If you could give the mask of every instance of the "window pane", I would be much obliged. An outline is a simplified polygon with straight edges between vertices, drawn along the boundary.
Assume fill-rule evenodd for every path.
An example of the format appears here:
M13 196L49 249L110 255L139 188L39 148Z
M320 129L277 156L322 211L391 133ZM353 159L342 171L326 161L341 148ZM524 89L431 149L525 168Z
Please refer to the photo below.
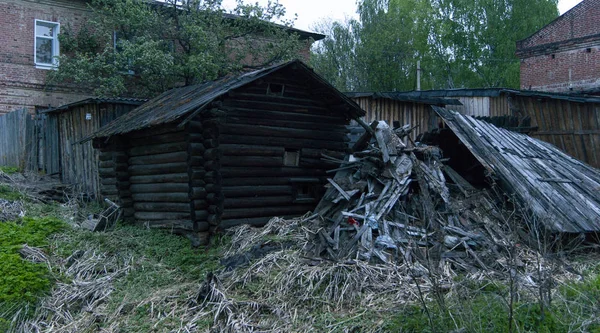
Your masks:
M56 25L51 24L47 24L38 22L36 25L36 36L54 37L54 31L56 27Z
M52 64L53 50L53 40L51 39L40 38L36 38L36 62L39 63Z

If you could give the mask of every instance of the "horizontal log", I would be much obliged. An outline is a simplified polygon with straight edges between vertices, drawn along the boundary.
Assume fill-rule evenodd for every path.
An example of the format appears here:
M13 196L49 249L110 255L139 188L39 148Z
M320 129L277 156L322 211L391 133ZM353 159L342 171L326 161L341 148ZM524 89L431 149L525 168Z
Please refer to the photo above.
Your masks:
M199 168L197 167L203 168L205 162L206 162L204 158L200 156L196 156L190 155L188 161L189 166L193 168Z
M178 127L178 124L171 123L173 124L161 124L161 125L134 131L127 134L128 137L133 138L142 138L153 137L171 133L176 132L180 132L182 129Z
M255 145L276 146L294 149L308 148L337 150L342 151L346 149L347 145L343 142L295 138L283 137L268 137L244 135L224 134L220 138L220 143L225 144L237 144L242 143L250 145Z
M133 214L136 220L147 220L151 221L162 220L177 220L190 219L191 215L189 211L187 212L164 212L160 211L154 212L148 212L144 211L144 212L137 211Z
M191 180L190 182L190 186L193 187L205 187L207 183L203 180Z
M242 133L245 135L271 137L295 138L304 139L312 139L339 142L349 142L350 140L346 133L333 132L329 131L323 131L315 129L299 129L286 127L282 127L239 124L225 124L221 130L222 135L229 134L235 135Z
M322 114L311 114L279 111L260 110L239 106L226 106L222 108L227 111L228 117L237 116L275 120L302 121L307 122L324 123L340 125L347 125L350 121L340 116L330 116Z
M266 176L264 177L252 177L224 178L222 181L222 186L245 186L268 185L287 185L291 184L290 177L270 177Z
M133 138L129 141L132 147L160 144L168 143L181 142L183 143L186 142L186 134L182 131L180 132L165 134L154 136L143 138L133 139Z
M224 201L224 197L222 193L209 193L206 197L206 201L210 204L212 205L216 204L220 204Z
M129 171L132 176L149 175L156 175L172 173L180 173L187 172L188 166L186 162L180 162L176 163L151 164L147 165L133 165L129 167Z
M149 155L145 155L133 157L130 157L128 161L129 165L138 165L155 164L170 163L179 162L183 162L187 161L188 156L187 152L179 151L180 152L160 153Z
M202 144L202 146L204 146L203 144L204 138L200 132L199 133L195 133L195 132L193 133L188 133L188 137L187 139L190 144Z
M205 140L211 140L218 139L220 131L218 127L205 127L202 132L202 135Z
M116 186L117 182L117 179L115 178L105 178L101 179L101 184L107 186Z
M189 188L189 196L190 198L195 200L198 199L204 199L206 198L208 193L204 187L193 187Z
M120 164L127 164L129 158L125 151L118 151L113 153L113 160L116 166Z
M161 202L160 202L137 202L132 205L136 211L147 212L157 212L155 211L164 212L185 212L190 213L191 209L190 204L188 203Z
M212 160L219 159L221 155L220 148L212 148L206 150L203 155L203 158L208 161L208 160Z
M127 205L129 203L133 204L133 199L132 201L131 196L132 195L131 191L123 189L119 189L119 195L121 199L121 206Z
M221 161L221 166L246 167L276 167L283 166L283 154L280 156L224 156Z
M215 139L207 139L203 141L203 143L204 147L208 149L209 148L215 148L219 146L219 140Z
M288 195L292 195L293 189L291 185L276 185L274 186L243 186L223 187L222 191L225 197L228 198L246 197L263 196Z
M189 171L189 178L192 180L203 180L207 173L203 168L193 168L193 169Z
M100 161L98 164L99 169L100 168L113 169L115 165L115 164L111 157L111 160L104 161Z
M204 169L208 171L216 171L220 169L221 165L220 161L216 160L209 160L211 161L206 161L204 164Z
M294 199L292 195L281 195L279 196L267 196L253 197L231 198L226 197L224 201L224 205L225 209L236 208L264 207L275 206L289 206L293 204Z
M108 178L111 176L113 176L114 178L115 172L114 168L99 168L98 171L98 175L104 178Z
M186 173L170 173L166 174L150 175L135 176L131 176L128 181L133 184L145 184L152 183L150 184L165 183L188 183L189 179L189 175Z
M129 189L130 189L132 193L172 193L174 192L183 193L188 191L189 185L186 183L149 183L145 184L134 184L130 185Z
M190 133L202 133L203 128L203 124L199 121L195 120L192 120L187 123L187 131Z
M209 203L205 200L193 200L192 204L192 208L195 210L199 210L206 209L208 206L209 208Z
M307 121L297 121L285 119L280 120L274 119L270 119L234 116L227 116L227 124L235 124L254 125L271 126L283 128L287 128L317 130L333 133L343 134L349 132L345 125L346 124L333 124L329 122Z
M313 210L315 206L311 204L294 205L277 207L265 207L243 208L236 209L232 208L225 209L222 216L222 220L231 219L245 218L262 217L273 217L285 214L288 215L290 214L299 216Z
M328 169L332 169L336 168L340 166L340 163L331 161L313 158L303 157L301 157L299 163L299 167L314 168Z
M112 161L113 157L112 156L112 152L107 152L101 151L98 155L99 161Z
M194 231L194 224L191 220L184 219L180 220L167 220L159 221L153 220L155 221L141 220L135 222L141 226L148 227L154 229L163 229L171 231L175 233L182 232L180 231L190 232Z
M100 193L104 196L106 197L109 196L117 196L118 194L118 189L117 191L116 187L104 187L104 185L101 189Z
M224 209L223 205L212 205L207 208L208 213L213 214L222 214Z
M206 232L210 230L210 224L206 221L200 221L196 220L198 221L194 221L194 227L196 232Z
M220 151L223 156L283 156L285 149L282 147L277 147L257 145L233 144L222 144L218 147Z
M209 215L208 211L206 210L196 210L194 213L194 217L195 221L206 221Z
M195 143L191 142L188 146L188 151L190 155L195 156L201 156L204 152L206 149L202 143Z
M190 201L188 192L184 193L151 193L137 194L133 193L132 196L133 200L137 202L174 202L189 203Z
M208 184L204 187L208 193L215 193L221 191L222 188L220 184L215 184L211 183L209 184Z
M325 169L315 169L292 167L282 167L278 168L272 167L255 167L251 168L245 167L237 167L223 166L220 170L223 179L231 178L254 177L317 177L326 175Z
M320 159L322 156L322 154L342 160L347 156L346 152L342 150L343 151L337 151L322 149L316 149L302 148L301 151L301 156L304 157L315 158Z
M256 227L262 227L267 224L272 217L260 217L256 218L251 218L229 219L223 219L219 225L219 229L226 229L246 224Z
M128 151L128 155L131 157L157 154L166 153L178 152L187 150L187 144L181 140L180 142L168 143L151 144L130 148Z
M221 183L222 179L222 176L220 172L218 171L209 171L208 173L207 171L203 179L207 184L211 183L213 184L217 184Z

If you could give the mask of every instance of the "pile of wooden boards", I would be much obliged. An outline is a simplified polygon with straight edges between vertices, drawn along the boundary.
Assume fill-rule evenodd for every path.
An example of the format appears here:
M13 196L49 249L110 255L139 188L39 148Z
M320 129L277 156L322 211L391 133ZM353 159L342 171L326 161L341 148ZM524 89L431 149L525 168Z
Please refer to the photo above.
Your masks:
M329 179L328 189L315 211L319 218L315 220L320 226L316 241L310 250L312 256L338 260L355 259L388 263L414 259L414 257L435 257L448 259L467 269L477 266L485 268L496 263L499 251L504 251L512 242L509 238L513 234L508 230L500 230L499 225L506 226L505 216L496 205L495 197L489 194L489 190L476 190L455 171L443 164L442 152L436 147L416 144L412 141L406 144L402 140L409 140L410 126L393 130L383 121L375 121L353 147L353 153L346 158L339 168L331 171L335 176ZM467 256L475 260L466 260Z

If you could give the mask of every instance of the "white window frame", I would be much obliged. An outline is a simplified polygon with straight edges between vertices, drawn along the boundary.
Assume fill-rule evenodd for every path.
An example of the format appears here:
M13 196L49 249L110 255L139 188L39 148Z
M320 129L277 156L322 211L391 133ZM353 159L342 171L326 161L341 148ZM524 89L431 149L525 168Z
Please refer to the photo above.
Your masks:
M60 32L60 22L55 22L35 19L34 26L34 60L36 68L43 69L54 69L58 66L58 62L57 58L60 54L60 52L58 36ZM38 62L37 57L37 38L51 39L53 48L52 63L44 63ZM38 23L40 23L48 25L52 25L56 26L56 31L53 37L37 36L37 29Z

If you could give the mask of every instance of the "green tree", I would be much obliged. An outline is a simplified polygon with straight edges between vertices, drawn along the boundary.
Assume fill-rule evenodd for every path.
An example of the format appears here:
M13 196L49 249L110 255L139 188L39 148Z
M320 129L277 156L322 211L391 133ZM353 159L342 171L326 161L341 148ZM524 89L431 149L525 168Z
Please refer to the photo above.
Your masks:
M234 72L268 65L295 57L303 45L298 35L288 30L293 21L282 21L286 9L277 2L270 2L266 7L244 4L239 0L233 15L224 12L220 0L169 0L162 2L150 2L143 0L92 0L91 5L92 14L88 23L76 32L70 27L66 27L60 37L62 53L57 70L49 74L49 83L71 83L93 88L95 94L102 96L121 96L150 97L176 86L189 85L206 81Z
M416 88L417 60L421 63L421 85L423 89L468 87L519 87L519 61L514 54L516 41L526 37L548 23L558 15L556 0L361 0L358 8L359 20L349 20L345 23L332 23L318 26L317 30L330 36L314 48L311 59L313 66L342 90L411 90ZM348 80L337 81L338 77L348 77ZM343 31L352 31L348 35Z

